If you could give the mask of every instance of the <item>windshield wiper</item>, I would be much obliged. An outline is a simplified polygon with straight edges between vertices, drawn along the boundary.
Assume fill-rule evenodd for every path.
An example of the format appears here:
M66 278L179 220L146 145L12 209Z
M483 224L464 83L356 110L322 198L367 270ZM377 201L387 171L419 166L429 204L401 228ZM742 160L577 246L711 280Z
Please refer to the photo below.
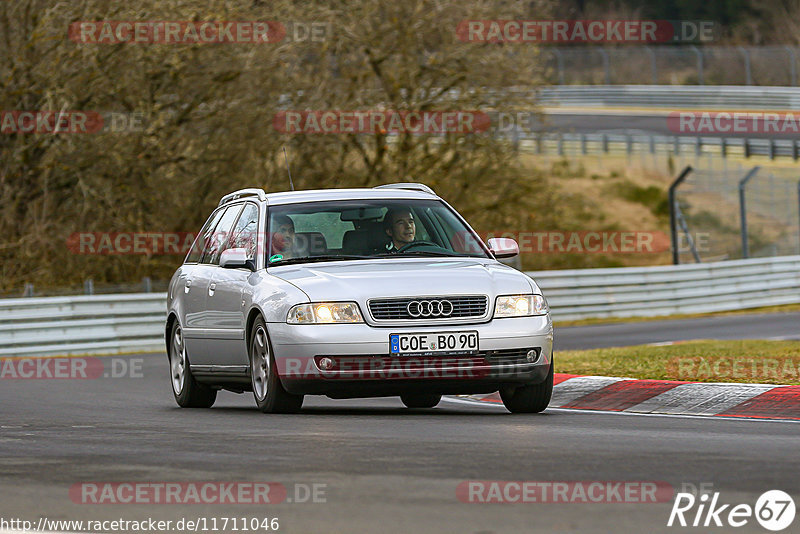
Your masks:
M373 258L373 256L355 255L321 255L317 256L314 256L282 259L268 264L268 266L273 266L286 265L300 263L310 263L327 261L369 259Z

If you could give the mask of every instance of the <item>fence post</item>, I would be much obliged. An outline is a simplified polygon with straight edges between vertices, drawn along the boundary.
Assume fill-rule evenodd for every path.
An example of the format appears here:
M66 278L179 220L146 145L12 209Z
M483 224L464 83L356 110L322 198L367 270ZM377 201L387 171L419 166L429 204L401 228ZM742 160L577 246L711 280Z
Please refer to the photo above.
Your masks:
M652 84L657 86L658 80L658 75L656 55L652 48L648 46L643 47L648 53L650 57L651 61L651 70Z
M89 278L84 281L84 294L88 295L92 295L94 294L94 290L93 279Z
M610 76L610 61L608 53L603 48L598 48L598 52L602 55L604 68L604 77L605 85L611 85Z
M144 277L142 280L144 291L145 293L149 293L152 292L152 282L150 277L148 276L149 277Z
M790 83L792 87L797 85L796 57L795 52L793 47L789 46L785 46L784 48L789 55L790 61Z
M752 78L751 73L750 58L749 53L745 47L740 46L736 48L738 48L744 59L746 85L752 85Z
M680 262L678 244L676 204L676 189L686 178L692 170L692 166L687 166L673 182L670 186L668 192L668 197L670 212L670 224L673 264L678 265Z
M559 85L565 85L564 65L562 52L556 48L552 48L553 52L556 57L558 73Z
M700 85L704 85L703 59L702 52L697 48L699 47L692 45L694 46L689 47L695 52L697 59L698 83Z
M742 255L744 259L749 258L749 253L747 232L746 202L745 197L746 185L757 173L760 169L760 166L755 166L740 180L738 185L740 209L741 238L742 244Z
M23 293L22 297L33 297L34 295L34 285L31 283L25 283L24 286Z

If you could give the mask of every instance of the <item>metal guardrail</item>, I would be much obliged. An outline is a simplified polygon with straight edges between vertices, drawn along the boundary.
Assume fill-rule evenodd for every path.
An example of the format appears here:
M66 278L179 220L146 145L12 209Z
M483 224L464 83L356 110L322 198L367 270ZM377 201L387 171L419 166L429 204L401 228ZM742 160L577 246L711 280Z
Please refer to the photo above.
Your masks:
M667 85L560 85L541 88L537 95L537 102L543 106L641 107L677 108L684 109L719 108L729 109L789 110L800 109L800 88L790 87L765 86L761 87L723 85L715 86Z
M528 272L539 284L548 298L555 321L589 318L646 316L722 311L782 304L800 303L800 255L689 265ZM159 351L164 351L163 330L164 326L166 294L162 293L10 299L0 300L0 357Z
M166 313L166 293L140 293L128 294L7 299L0 300L0 357L36 355L109 353L161 351L165 349L163 336Z
M510 136L519 150L539 154L570 155L624 154L631 155L635 153L667 153L675 155L710 155L722 157L734 157L749 158L753 156L763 156L771 159L784 158L800 159L800 139L780 139L701 137L653 135L584 133L560 133L538 134L514 130Z
M724 311L775 305L800 303L800 256L778 257L686 265L528 272L539 284L548 300L555 320L570 320L593 318L647 316Z

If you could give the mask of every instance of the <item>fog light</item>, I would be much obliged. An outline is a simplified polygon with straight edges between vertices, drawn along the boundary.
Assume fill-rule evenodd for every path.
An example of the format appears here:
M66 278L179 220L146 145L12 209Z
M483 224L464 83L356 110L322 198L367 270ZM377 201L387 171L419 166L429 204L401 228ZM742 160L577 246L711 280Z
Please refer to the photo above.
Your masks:
M319 365L320 369L325 370L329 370L333 368L335 364L334 360L331 360L333 359L326 357L324 357L319 360Z
M528 361L529 362L533 363L534 362L538 359L538 356L537 351L532 349L528 351L526 357Z

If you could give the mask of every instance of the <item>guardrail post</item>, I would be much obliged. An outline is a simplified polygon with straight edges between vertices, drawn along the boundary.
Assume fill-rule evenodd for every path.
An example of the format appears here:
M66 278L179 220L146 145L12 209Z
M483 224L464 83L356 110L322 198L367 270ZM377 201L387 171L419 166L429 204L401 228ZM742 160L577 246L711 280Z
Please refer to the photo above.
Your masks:
M564 138L563 133L559 132L558 134L557 149L559 157L564 155Z
M752 85L751 67L750 62L750 58L749 53L746 48L740 46L736 48L738 48L744 59L746 85Z
M743 148L744 158L748 158L751 156L751 152L750 147L749 138L744 138L743 141Z
M723 158L727 156L727 138L722 136L721 141L721 155Z
M797 161L798 160L798 156L800 156L798 149L798 143L796 139L792 139L792 156L793 160Z
M771 160L775 158L775 140L774 138L770 138L769 142L768 151L768 155Z
M680 153L680 147L679 138L678 136L674 136L674 153L677 155L681 154Z
M608 153L609 152L609 148L608 137L606 133L602 134L602 146L604 153Z
M798 228L799 248L800 246L800 182L799 180L797 184L798 204Z
M93 295L94 293L94 288L93 279L89 278L84 281L84 294L89 295Z
M683 182L692 170L692 166L687 166L673 182L670 186L668 192L668 197L670 212L670 220L671 240L673 260L673 264L678 265L680 262L678 244L677 214L676 210L677 206L676 191L677 187Z
M25 283L24 286L22 297L33 297L34 295L34 285L31 283Z
M655 154L656 152L655 139L653 135L649 135L649 142L650 152L651 154Z
M152 282L150 277L144 277L142 280L144 292L148 293L152 292Z
M627 153L630 157L633 151L633 139L631 135L627 133L626 140L626 145Z
M760 169L760 166L755 166L740 180L738 185L740 209L741 237L742 243L742 255L745 259L749 258L749 253L747 232L746 202L745 197L746 185L757 173Z
M585 132L580 134L581 152L583 155L587 155L588 150L587 149L587 140Z

